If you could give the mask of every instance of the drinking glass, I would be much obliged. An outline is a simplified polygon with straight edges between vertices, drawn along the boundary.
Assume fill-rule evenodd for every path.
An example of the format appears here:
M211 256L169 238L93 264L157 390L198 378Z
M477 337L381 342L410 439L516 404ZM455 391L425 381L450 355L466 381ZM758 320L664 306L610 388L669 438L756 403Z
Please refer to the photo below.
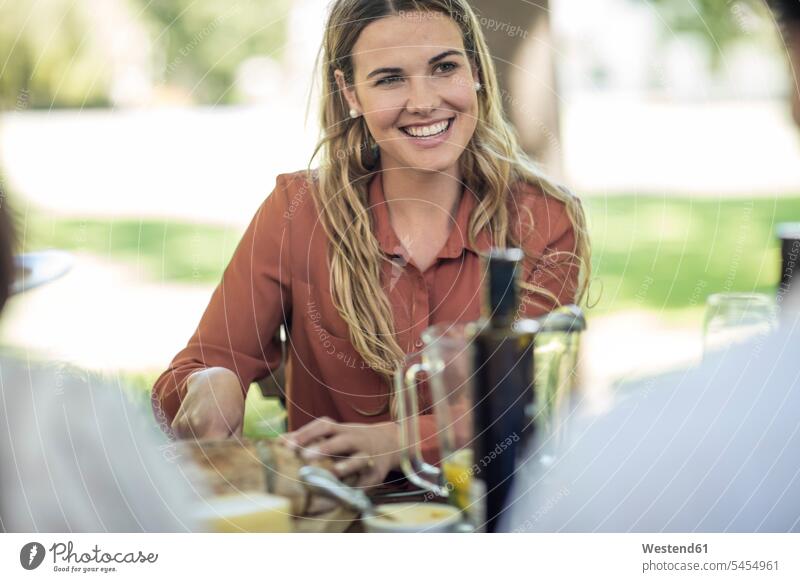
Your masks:
M480 485L473 477L473 461L474 427L473 420L474 380L473 367L474 347L471 341L476 329L476 323L448 323L434 326L426 330L422 337L425 347L421 352L409 355L401 372L395 378L403 451L403 471L412 483L436 495L448 498L449 502L465 512L472 523L479 523L480 517L469 515L480 510L473 505L483 496L474 489ZM441 469L433 464L434 459L425 459L422 454L420 422L434 422L436 433L432 436L439 451Z
M777 327L777 313L775 299L769 295L754 293L719 293L708 296L703 331L703 345L704 357L713 351L722 349L766 335Z

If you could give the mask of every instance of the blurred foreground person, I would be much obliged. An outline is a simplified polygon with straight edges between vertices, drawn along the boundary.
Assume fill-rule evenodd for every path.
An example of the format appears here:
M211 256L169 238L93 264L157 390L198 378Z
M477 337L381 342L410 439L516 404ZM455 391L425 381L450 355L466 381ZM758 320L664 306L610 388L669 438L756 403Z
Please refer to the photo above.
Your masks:
M2 353L0 357L0 532L125 532L184 531L193 529L193 523L185 519L192 493L174 462L174 450L145 412L133 406L120 388L57 365L37 365ZM0 205L0 310L6 302L14 276L12 228L5 205Z
M799 300L797 287L784 299L781 329L772 336L712 355L699 368L632 385L612 411L604 416L571 421L566 442L555 451L548 451L549 444L542 438L518 477L504 526L510 532L800 532L800 319L797 308ZM786 0L771 4L781 20L794 71L793 87L800 72L800 1ZM794 119L800 124L800 97L795 93L793 100ZM541 461L543 452L554 452L552 464L546 468Z
M506 530L532 532L775 532L800 531L800 372L796 354L800 353L800 326L796 319L772 337L717 354L695 370L671 374L650 382L634 384L610 413L598 418L575 420L549 471L538 462L539 456L549 445L542 442L520 473Z

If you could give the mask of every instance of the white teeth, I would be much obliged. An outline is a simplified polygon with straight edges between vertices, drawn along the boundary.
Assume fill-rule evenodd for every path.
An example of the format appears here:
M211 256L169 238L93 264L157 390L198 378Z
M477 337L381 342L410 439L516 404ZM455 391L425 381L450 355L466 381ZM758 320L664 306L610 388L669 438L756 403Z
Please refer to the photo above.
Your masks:
M448 128L449 121L443 121L428 126L418 127L420 126L403 128L406 133L415 137L428 137L442 133Z

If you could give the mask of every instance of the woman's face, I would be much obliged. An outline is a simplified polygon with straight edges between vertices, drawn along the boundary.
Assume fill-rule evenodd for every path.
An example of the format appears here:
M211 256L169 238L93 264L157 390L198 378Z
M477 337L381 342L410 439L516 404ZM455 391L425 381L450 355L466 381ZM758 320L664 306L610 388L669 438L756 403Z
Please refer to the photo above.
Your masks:
M478 105L475 85L477 76L465 51L460 30L453 20L440 13L421 12L387 17L369 24L360 35L353 49L354 84L348 87L340 70L336 72L337 81L351 107L364 116L368 129L381 150L382 168L413 168L420 171L455 173L458 161L474 132L477 123Z

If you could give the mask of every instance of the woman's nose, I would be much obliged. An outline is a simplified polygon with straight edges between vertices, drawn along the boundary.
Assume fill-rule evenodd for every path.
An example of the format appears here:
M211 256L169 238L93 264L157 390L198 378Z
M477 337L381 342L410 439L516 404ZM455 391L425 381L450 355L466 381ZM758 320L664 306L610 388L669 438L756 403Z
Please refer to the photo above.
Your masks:
M417 76L410 79L410 91L406 108L410 113L429 114L439 106L439 97L430 76Z

